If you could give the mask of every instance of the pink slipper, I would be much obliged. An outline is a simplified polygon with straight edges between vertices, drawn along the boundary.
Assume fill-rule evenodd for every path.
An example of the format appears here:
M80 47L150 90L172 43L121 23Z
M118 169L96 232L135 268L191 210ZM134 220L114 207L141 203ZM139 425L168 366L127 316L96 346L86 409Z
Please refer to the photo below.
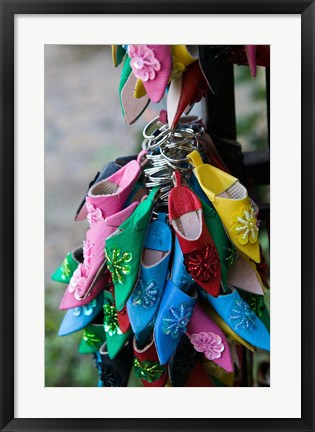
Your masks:
M102 218L104 219L108 216L112 215L120 211L123 207L140 175L140 165L142 156L142 152L140 152L137 160L132 160L109 177L93 185L89 190L86 198L86 202L82 207L75 221L80 221L87 218L91 226Z
M60 305L61 310L67 309L83 305L92 301L100 292L104 287L104 283L100 284L98 281L104 273L106 269L106 261L104 252L105 244L105 240L131 215L139 203L135 202L128 207L113 215L107 217L105 220L102 218L93 224L86 234L86 239L83 244L83 249L84 259L83 264L80 264L72 277Z
M157 103L161 100L164 95L170 76L172 65L171 49L169 45L128 45L128 54L131 60L130 63L134 76L142 81L148 96L152 102Z
M250 70L252 77L256 77L257 72L256 67L256 56L257 46L255 45L245 45L246 53Z
M234 372L233 362L228 342L224 333L210 317L205 313L200 305L196 303L191 319L188 325L186 334L187 334L196 351L203 352L206 358L213 361L219 366L229 372Z

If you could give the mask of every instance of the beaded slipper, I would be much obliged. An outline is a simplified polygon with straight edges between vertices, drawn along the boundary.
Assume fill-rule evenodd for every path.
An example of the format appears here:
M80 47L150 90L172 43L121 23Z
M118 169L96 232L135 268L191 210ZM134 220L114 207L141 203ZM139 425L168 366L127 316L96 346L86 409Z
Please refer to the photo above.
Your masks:
M51 275L51 279L55 281L69 284L69 283L74 272L77 268L79 264L83 262L83 250L81 246L68 253L60 267Z
M58 336L65 336L72 333L80 330L84 328L92 322L102 309L104 300L104 296L102 292L96 298L86 305L80 306L67 310L59 329Z
M107 354L112 360L116 357L131 336L132 334L131 329L128 333L123 333L120 328L118 322L117 311L114 302L113 297L111 293L106 291L104 294L105 298L103 307L104 317L104 330L106 334L106 342L101 346L100 351L101 354Z
M60 309L67 309L76 306L88 298L88 302L97 296L102 288L98 283L98 279L101 278L106 270L106 263L104 251L105 241L118 227L125 220L133 213L138 204L136 201L128 207L115 214L109 216L104 220L101 216L100 219L91 218L91 227L87 232L83 248L84 262L78 266L71 279L70 283L60 304Z
M172 244L172 233L166 221L167 213L158 213L158 219L150 223L146 235L142 255L140 275L139 280L136 286L127 302L127 308L128 314L133 331L136 334L140 333L153 321L159 306L168 273L168 268Z
M218 213L225 228L231 240L237 248L255 262L260 263L260 253L258 237L259 228L257 226L256 214L245 187L233 176L223 171L208 164L204 164L198 151L194 151L187 156L194 168L194 173L201 187L204 191Z
M234 372L233 362L228 342L224 333L218 326L204 311L198 303L195 306L192 317L187 327L187 334L195 350L204 354L205 358L214 362L219 366L229 372Z
M93 324L93 323L84 328L82 339L79 346L78 350L80 354L89 354L96 353L102 346L106 339L106 334L104 330L104 326L101 324Z
M127 53L130 58L130 64L134 77L142 81L148 96L152 102L157 103L161 100L164 95L170 76L172 64L171 51L170 46L166 45L128 45Z
M141 258L146 231L148 227L151 215L155 196L159 188L154 188L146 198L138 206L131 216L122 224L118 228L106 241L105 250L108 268L111 273L114 286L114 292L115 302L118 312L123 309L137 281L139 274Z
M138 347L135 338L133 341L134 354L135 356L133 360L135 375L140 378L145 388L146 387L164 387L168 379L168 375L167 368L159 363L157 354L153 339L148 345L146 345L142 350Z
M95 362L98 372L99 376L99 380L98 387L126 387L129 379L130 372L132 367L133 355L132 342L128 341L117 356L113 360L110 356L109 353L106 349L106 343L104 344L102 352L95 352L94 357Z
M232 293L218 296L220 297L215 298L205 293L200 293L202 295L232 331L230 333L225 327L223 330L234 338L233 332L243 340L247 342L250 346L262 349L263 350L270 351L270 335L265 326L250 307L247 302L242 299L236 289ZM219 326L221 325L214 319ZM214 318L213 314L209 315Z
M161 364L165 364L168 362L175 352L181 336L187 330L187 326L192 315L197 295L196 291L194 289L191 296L180 289L170 280L168 280L161 302L157 316L154 329L154 339L159 359Z
M204 217L201 203L197 196L186 186L181 185L181 175L177 172L173 172L173 179L175 186L170 192L168 205L170 222L171 222L183 253L186 268L198 285L210 294L214 296L218 296L220 287L221 277L220 263L218 253L206 225Z

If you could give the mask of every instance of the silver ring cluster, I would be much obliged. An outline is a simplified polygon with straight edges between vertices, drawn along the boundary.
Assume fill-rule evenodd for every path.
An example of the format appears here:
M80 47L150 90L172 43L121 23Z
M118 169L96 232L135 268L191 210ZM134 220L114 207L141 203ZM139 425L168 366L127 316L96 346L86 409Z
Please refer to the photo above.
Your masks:
M172 187L172 174L175 170L181 172L184 180L188 180L192 170L188 162L187 155L194 150L199 150L200 146L199 137L204 133L204 129L199 118L195 116L188 116L182 118L174 130L169 129L168 125L161 123L157 117L147 124L143 131L144 140L142 146L148 152L146 156L147 162L143 170L144 176L144 183L147 188L150 189L156 186L160 186L160 191L158 201L162 204L167 204L168 194Z

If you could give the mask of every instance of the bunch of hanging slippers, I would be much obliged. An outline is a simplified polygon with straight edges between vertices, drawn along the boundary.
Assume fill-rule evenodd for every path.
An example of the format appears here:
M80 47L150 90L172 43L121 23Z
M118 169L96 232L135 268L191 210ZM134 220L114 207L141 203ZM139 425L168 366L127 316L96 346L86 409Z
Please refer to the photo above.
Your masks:
M61 265L52 275L52 279L67 285L59 307L65 312L58 334L63 337L82 330L79 353L93 356L98 374L98 386L225 386L242 385L241 369L245 351L270 350L269 313L264 300L265 292L269 290L267 268L259 241L260 231L259 208L249 196L246 187L229 171L200 118L188 114L193 105L209 93L220 92L220 78L216 73L216 65L224 63L249 65L252 76L256 75L256 66L269 66L269 46L117 45L112 47L114 66L123 63L119 88L119 95L124 118L129 125L139 118L150 102L157 103L167 94L167 109L144 128L142 148L138 155L123 157L105 164L91 183L76 213L75 220L83 223L82 245L67 253Z

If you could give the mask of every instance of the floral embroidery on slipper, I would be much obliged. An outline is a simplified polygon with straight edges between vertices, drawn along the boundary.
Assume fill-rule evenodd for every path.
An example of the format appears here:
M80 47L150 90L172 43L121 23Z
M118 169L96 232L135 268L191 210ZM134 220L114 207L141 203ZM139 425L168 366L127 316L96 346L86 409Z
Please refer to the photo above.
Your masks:
M121 335L122 333L119 327L118 322L118 317L117 313L116 308L108 303L105 303L103 307L104 315L104 331L109 334L109 336L117 335Z
M129 275L131 272L131 267L128 263L132 261L132 254L129 252L123 252L119 249L114 248L109 256L105 250L107 261L107 267L111 273L113 282L123 284L124 282L124 275Z
M157 302L159 296L158 295L158 291L155 287L157 282L153 281L146 286L141 278L132 297L132 304L135 306L142 305L144 308L149 309Z
M202 249L197 250L190 253L184 254L184 263L188 272L195 278L202 282L206 282L213 279L217 276L217 272L219 268L219 260L217 252L213 245L206 244Z
M255 210L251 204L248 208L244 206L240 211L235 213L232 217L232 232L236 235L238 242L242 245L249 243L253 244L257 242L259 229L257 226L257 222Z
M128 45L128 54L131 59L130 63L133 73L135 77L140 79L145 82L149 80L153 80L155 78L156 74L161 68L160 62L155 57L153 50L146 45Z
M157 362L153 361L146 360L142 362L138 359L134 358L133 362L135 369L135 373L137 377L150 383L159 380L162 375L165 371L165 368Z
M204 353L205 357L210 360L214 360L220 358L225 348L224 344L222 342L222 338L217 334L213 332L202 332L190 335L190 340L196 351Z
M251 330L256 328L256 316L255 314L247 303L241 299L237 299L232 307L230 317L229 315L229 320L234 322L236 327L242 327L245 331Z
M163 318L163 333L166 335L170 335L173 339L177 339L181 334L185 332L193 311L193 308L188 306L184 303L179 305L179 309L174 307L169 307L169 314L167 318Z

